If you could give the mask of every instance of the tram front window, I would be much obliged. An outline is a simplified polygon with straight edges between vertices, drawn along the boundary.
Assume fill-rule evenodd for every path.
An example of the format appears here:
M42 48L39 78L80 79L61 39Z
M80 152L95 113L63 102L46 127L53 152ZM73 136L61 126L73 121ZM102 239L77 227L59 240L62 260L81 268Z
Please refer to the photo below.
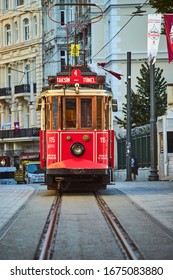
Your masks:
M86 98L82 98L81 101L81 128L91 128L92 126L92 99L87 98L86 100Z
M74 98L67 98L65 101L65 106L66 110L65 111L66 127L69 128L76 128L76 99Z

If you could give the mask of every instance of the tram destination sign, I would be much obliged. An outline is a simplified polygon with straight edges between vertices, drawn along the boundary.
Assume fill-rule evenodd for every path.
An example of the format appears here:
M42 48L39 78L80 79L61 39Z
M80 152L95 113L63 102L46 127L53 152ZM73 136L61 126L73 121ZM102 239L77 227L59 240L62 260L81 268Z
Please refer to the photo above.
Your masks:
M71 76L65 75L57 76L57 84L77 84L75 83L82 84L96 84L97 79L96 76L83 76L81 75L81 71L78 69L73 69L71 73Z

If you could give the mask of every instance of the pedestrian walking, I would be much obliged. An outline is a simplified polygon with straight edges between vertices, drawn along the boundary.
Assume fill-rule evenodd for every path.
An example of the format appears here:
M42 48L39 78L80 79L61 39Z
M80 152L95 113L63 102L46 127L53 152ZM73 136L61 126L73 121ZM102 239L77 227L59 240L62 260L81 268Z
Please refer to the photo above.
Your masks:
M138 176L138 165L137 160L134 154L132 154L131 159L131 177L132 181L135 181L136 179L137 174Z

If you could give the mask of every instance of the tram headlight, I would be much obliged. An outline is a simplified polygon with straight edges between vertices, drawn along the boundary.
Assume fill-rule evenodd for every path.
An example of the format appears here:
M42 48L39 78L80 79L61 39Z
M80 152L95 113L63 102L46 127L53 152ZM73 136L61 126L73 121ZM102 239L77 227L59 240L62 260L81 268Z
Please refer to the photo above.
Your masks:
M70 149L72 154L73 155L77 157L79 157L84 154L85 150L85 147L83 146L84 145L78 142L77 142L73 144Z

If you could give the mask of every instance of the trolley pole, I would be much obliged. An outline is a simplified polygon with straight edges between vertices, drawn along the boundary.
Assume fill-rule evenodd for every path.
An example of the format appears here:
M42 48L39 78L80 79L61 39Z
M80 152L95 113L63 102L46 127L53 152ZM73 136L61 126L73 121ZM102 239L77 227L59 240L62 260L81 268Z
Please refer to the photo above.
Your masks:
M127 169L126 176L126 181L131 181L131 52L127 52L127 131L126 129L127 133L126 150L126 171Z
M156 117L155 98L155 64L153 64L153 60L151 60L150 63L150 148L151 164L150 173L148 179L150 181L156 181L158 180L157 167L157 138L156 121Z

